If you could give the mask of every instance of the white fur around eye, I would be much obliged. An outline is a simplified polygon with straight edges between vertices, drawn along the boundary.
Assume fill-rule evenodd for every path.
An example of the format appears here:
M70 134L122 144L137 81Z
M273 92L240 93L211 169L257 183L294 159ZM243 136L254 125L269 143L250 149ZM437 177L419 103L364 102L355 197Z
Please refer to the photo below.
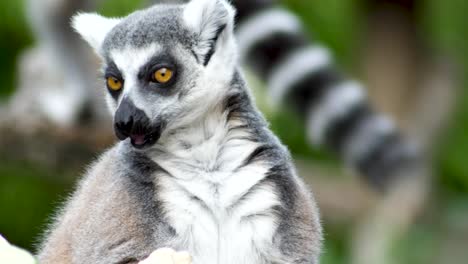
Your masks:
M121 20L117 18L107 18L95 13L79 13L72 18L72 26L76 32L80 34L84 40L88 42L90 46L94 49L99 56L101 52L102 45L107 35Z

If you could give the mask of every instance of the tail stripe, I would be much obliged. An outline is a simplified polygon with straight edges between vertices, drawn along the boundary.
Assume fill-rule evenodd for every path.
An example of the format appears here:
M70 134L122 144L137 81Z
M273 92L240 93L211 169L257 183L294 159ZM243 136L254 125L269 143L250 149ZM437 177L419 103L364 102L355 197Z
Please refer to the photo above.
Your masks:
M276 0L231 0L232 4L236 7L237 12L236 21L240 23L244 22L247 18L249 18L257 13L262 11L275 5L278 1Z
M250 67L256 72L257 72L260 78L265 79L272 75L272 71L276 65L280 64L281 61L285 60L288 55L292 52L308 46L308 39L300 34L288 32L276 32L263 40L256 43L251 47L246 57L250 63Z
M379 142L375 145L373 149L370 149L366 155L362 156L360 160L355 163L358 169L364 176L371 185L383 191L389 184L392 178L388 176L398 175L398 172L410 168L416 168L419 166L418 151L414 144L407 144L398 133L392 133L380 138Z
M274 104L280 104L288 93L288 90L292 88L296 84L302 80L308 75L312 75L318 71L331 65L331 57L327 49L319 46L312 46L301 50L295 51L282 62L277 65L273 70L267 82L270 94ZM309 87L313 89L315 87Z
M300 80L290 87L286 95L287 106L292 107L303 119L309 114L307 110L320 103L326 93L331 87L335 86L344 81L343 76L331 65L320 69L319 69L312 74L305 75L302 80Z
M384 116L373 115L370 117L364 118L359 121L356 121L355 129L350 129L350 135L345 140L341 146L341 151L345 160L351 164L356 164L360 160L367 156L371 151L377 147L384 138L395 133L396 132L394 124Z
M325 132L325 140L324 144L334 151L338 153L343 153L345 150L350 138L354 135L354 132L357 132L361 123L363 123L367 120L372 118L372 110L368 104L360 103L353 106L340 118L331 121Z
M311 107L308 117L307 124L310 138L314 144L321 145L326 143L326 132L330 125L337 120L341 119L352 109L358 105L365 103L366 96L359 84L355 82L348 81L331 88L326 93L324 97L318 105Z
M238 26L237 33L238 45L241 56L241 60L246 61L245 55L246 56L255 44L263 41L274 34L282 32L294 35L302 33L301 25L298 19L290 13L284 10L274 8L263 11Z

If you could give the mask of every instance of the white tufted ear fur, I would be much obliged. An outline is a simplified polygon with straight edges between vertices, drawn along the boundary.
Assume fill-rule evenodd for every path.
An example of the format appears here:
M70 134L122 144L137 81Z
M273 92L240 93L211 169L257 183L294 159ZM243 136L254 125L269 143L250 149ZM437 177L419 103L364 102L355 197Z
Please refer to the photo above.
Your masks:
M72 26L75 30L75 31L81 35L83 39L87 41L92 48L100 55L103 42L108 33L121 21L121 19L113 18L107 18L102 16L95 13L80 13L72 17Z
M195 52L199 58L199 60L206 65L215 51L217 44L223 33L232 34L234 21L235 11L233 7L225 0L192 0L185 6L183 17L187 26L197 34L198 42L195 48Z

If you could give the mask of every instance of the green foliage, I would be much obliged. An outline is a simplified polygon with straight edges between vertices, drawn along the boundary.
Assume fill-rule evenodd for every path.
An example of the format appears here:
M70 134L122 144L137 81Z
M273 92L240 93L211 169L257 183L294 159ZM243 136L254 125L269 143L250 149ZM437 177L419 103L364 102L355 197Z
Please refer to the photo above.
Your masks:
M432 226L426 224L424 225L418 225L413 228L409 231L409 235L401 237L403 238L392 246L394 247L392 256L395 256L395 263L403 264L424 263L433 263L432 260L437 257L438 253L437 250L432 250L439 248L438 242L437 242L439 238L435 232Z
M44 220L51 215L52 211L58 206L57 197L65 197L65 193L70 190L70 185L57 178L50 172L40 168L36 165L33 166L25 163L15 164L0 162L0 232L13 244L30 250L35 241L45 229Z
M361 1L351 0L330 0L324 1L312 0L308 1L300 0L284 0L284 5L296 13L305 24L307 29L309 29L311 38L323 44L327 47L332 49L338 61L349 67L356 61L356 41L359 39L360 31L362 24L359 12L361 8Z
M107 0L102 2L98 9L100 10L100 13L106 16L113 17L119 17L127 15L127 14L133 10L144 7L143 5L145 1L139 0Z
M333 225L329 223L324 223L324 230L326 230L325 235L323 249L324 249L321 258L320 263L325 264L349 263L348 244L349 230L346 226L340 225Z
M466 63L466 59L468 56L468 27L466 27L466 11L468 8L468 2L464 0L452 0L448 1L430 0L425 2L424 11L422 15L421 23L431 41L430 43L434 43L433 47L437 49L452 53L454 55L454 59L458 59L460 63Z
M468 147L468 112L468 78L468 30L465 12L468 8L468 2L463 0L441 1L433 0L427 2L425 15L423 17L423 24L428 34L428 38L434 43L433 48L445 54L449 54L459 68L457 73L464 89L460 89L460 95L457 102L457 110L452 122L450 129L446 132L440 145L439 162L439 182L448 188L451 189L468 193L468 166L466 162Z
M32 42L31 34L26 22L25 13L23 6L23 1L13 1L9 0L0 2L0 39L1 37L0 46L0 78L2 81L0 87L0 96L12 93L15 82L16 61L21 50L23 49Z

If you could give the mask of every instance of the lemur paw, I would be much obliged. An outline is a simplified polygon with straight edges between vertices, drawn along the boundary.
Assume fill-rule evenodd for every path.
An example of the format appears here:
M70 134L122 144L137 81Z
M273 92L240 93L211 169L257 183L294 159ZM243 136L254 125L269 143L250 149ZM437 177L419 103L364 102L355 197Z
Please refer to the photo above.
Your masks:
M192 263L192 259L188 252L176 252L175 250L168 248L162 248L155 251L146 259L138 263L141 264L190 264Z

